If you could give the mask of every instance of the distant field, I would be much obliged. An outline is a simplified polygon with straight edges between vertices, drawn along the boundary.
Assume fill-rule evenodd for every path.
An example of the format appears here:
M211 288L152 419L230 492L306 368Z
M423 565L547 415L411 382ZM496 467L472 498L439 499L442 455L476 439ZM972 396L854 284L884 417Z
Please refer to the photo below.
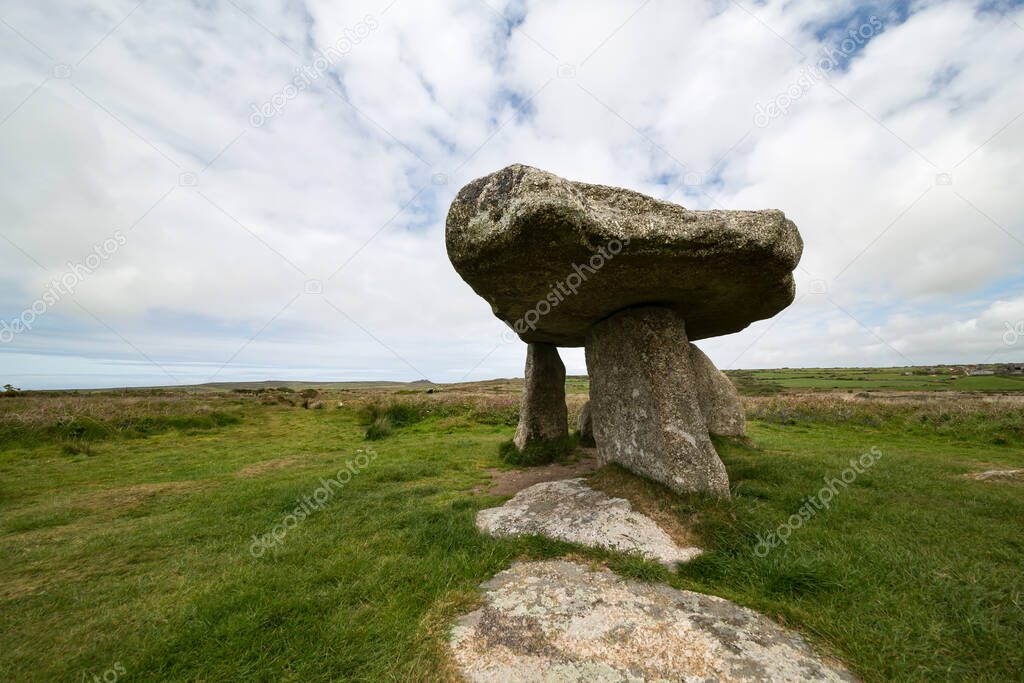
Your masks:
M960 391L1005 392L1024 391L1024 375L992 376L969 376L948 374L916 374L913 368L827 368L821 369L802 368L794 369L731 371L725 373L743 389L746 382L755 394L758 389L786 388L793 389L824 389L873 391Z
M635 485L690 527L706 554L676 573L634 557L535 538L495 539L474 529L475 512L505 500L481 491L500 462L497 447L515 432L521 379L444 386L269 383L212 388L29 394L0 399L0 681L90 681L123 669L125 681L219 681L450 680L446 638L455 617L475 604L478 585L517 560L573 556L606 564L620 574L726 597L771 615L849 665L863 680L1019 680L1024 666L1024 540L1024 481L977 482L964 475L985 470L1024 468L1024 394L921 393L862 393L900 377L898 372L784 370L742 375L750 441L715 441L732 481L731 501L676 495L638 479ZM759 557L756 545L855 458L874 448L879 461L772 553ZM253 545L338 472L349 472L324 505L290 528L279 544L253 553ZM785 382L846 381L865 382L856 392L762 388ZM571 420L587 398L586 378L566 380ZM368 440L370 406L383 406L392 423L376 440Z
M729 370L725 372L744 395L761 395L787 389L808 390L910 391L999 392L1024 392L1024 375L990 376L967 376L949 373L924 374L921 368L898 367L894 368L793 368L762 370ZM374 381L341 381L337 382L283 381L223 382L184 386L155 387L145 391L218 393L223 392L243 393L284 387L299 392L310 389L351 394L363 392L396 392L404 394L415 394L441 390L498 394L521 391L523 378L508 378L443 385L423 380L412 382ZM589 381L586 375L569 375L565 381L568 394L586 394L589 390ZM114 393L121 389L87 390L80 393Z

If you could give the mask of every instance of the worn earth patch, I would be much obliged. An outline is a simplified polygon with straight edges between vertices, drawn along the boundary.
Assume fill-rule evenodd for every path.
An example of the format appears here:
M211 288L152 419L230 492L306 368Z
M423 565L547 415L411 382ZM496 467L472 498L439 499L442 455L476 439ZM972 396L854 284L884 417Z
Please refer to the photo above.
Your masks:
M242 468L235 473L236 476L247 478L259 476L265 473L287 468L306 459L306 456L298 455L292 455L253 463Z
M131 508L167 494L175 494L196 491L210 483L199 480L176 481L138 484L97 490L92 492L77 494L70 498L70 504L75 507L81 507L105 511L114 508Z
M600 465L596 458L596 448L578 448L582 455L578 460L568 463L560 463L509 470L494 468L487 469L492 479L489 484L478 486L473 493L502 496L514 494L537 483L559 480L582 476L596 470Z

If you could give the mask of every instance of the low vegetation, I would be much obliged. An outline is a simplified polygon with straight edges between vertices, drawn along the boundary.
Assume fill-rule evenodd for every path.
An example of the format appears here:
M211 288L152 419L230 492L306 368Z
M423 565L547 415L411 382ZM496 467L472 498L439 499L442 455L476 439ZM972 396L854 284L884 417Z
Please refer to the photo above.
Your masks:
M547 464L568 459L576 450L579 440L578 435L569 435L558 441L529 442L520 450L511 439L501 443L498 450L499 456L506 463L517 466L531 466Z
M1024 374L1002 374L1007 366L993 366L985 367L987 371L1002 373L989 375L971 375L970 366L959 366L872 368L809 368L726 371L743 394L754 395L778 392L785 389L871 391L1014 392L1024 391Z
M914 394L781 391L747 398L750 442L715 441L732 478L732 500L678 496L618 469L598 470L595 485L635 498L642 509L673 516L707 553L678 572L629 556L537 539L494 539L476 532L474 515L504 498L479 493L495 468L511 468L498 454L515 429L518 384L499 382L473 385L346 390L319 387L315 397L280 390L23 393L0 400L0 674L3 680L90 680L120 663L126 680L436 680L452 675L444 644L453 618L473 605L478 585L517 559L576 555L636 578L719 595L764 612L802 633L868 680L1015 680L1024 668L1023 481L973 480L968 473L1024 468L1020 394ZM882 455L775 547L762 554L762 544L857 458L873 449ZM345 482L271 548L253 550L255 544L330 478ZM586 379L572 378L568 399L573 417L586 397ZM390 434L367 442L367 429L387 418ZM76 425L87 425L78 453L66 447ZM303 410L303 401L322 401L321 410Z
M143 438L171 430L183 432L208 430L239 423L241 403L229 396L205 397L199 401L195 395L153 394L144 393L134 394L100 392L87 394L69 393L21 392L0 404L0 444L30 447L36 445L57 442L68 452L89 452L97 442L120 438L129 439Z
M365 438L369 440L379 440L390 436L395 430L420 422L429 417L455 419L460 418L469 422L485 425L516 426L518 419L518 404L507 397L499 398L488 396L433 395L413 398L409 396L410 392L396 392L392 398L383 400L376 397L356 402L356 414L360 424L366 427Z
M407 426L420 421L429 413L424 406L407 402L393 401L387 404L377 403L368 403L361 408L358 414L361 424L366 426L365 439L370 440L379 440L391 435L394 428Z
M905 397L819 393L775 396L771 398L744 399L749 418L786 427L808 428L813 425L846 425L867 430L874 429L926 436L941 436L963 443L987 443L1003 446L1011 445L1024 448L1024 396L993 399L985 396L946 395Z

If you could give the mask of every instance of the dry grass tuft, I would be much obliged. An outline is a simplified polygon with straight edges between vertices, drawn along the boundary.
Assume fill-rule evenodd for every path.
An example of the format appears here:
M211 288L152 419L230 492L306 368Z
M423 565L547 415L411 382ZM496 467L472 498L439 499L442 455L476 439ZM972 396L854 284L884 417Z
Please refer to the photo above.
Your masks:
M177 481L138 484L97 490L74 495L69 501L70 507L83 508L98 511L106 511L133 508L164 495L185 493L199 490L208 484L195 480Z
M484 597L477 591L461 591L453 590L437 598L421 619L413 645L415 656L408 662L393 672L395 680L453 683L463 680L449 646L449 635L453 622L461 615L467 614L482 606Z
M235 472L235 476L246 478L256 477L264 474L288 468L307 459L305 456L297 455L292 455L258 462L248 465Z

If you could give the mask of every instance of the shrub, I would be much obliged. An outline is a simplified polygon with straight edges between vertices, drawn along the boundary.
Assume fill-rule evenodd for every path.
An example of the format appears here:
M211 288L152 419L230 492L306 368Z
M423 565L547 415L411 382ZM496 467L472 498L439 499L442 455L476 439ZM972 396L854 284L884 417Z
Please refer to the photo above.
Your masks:
M391 421L386 415L382 415L374 420L366 429L365 440L379 440L391 435L393 429L393 425Z
M80 455L92 456L94 453L92 449L92 444L88 441L77 439L69 439L62 442L61 447L62 452L68 455Z
M404 427L421 421L431 412L425 405L414 403L393 401L389 403L372 402L364 405L358 409L357 415L361 424L367 427L365 437L369 440L378 440L391 435L394 429Z

